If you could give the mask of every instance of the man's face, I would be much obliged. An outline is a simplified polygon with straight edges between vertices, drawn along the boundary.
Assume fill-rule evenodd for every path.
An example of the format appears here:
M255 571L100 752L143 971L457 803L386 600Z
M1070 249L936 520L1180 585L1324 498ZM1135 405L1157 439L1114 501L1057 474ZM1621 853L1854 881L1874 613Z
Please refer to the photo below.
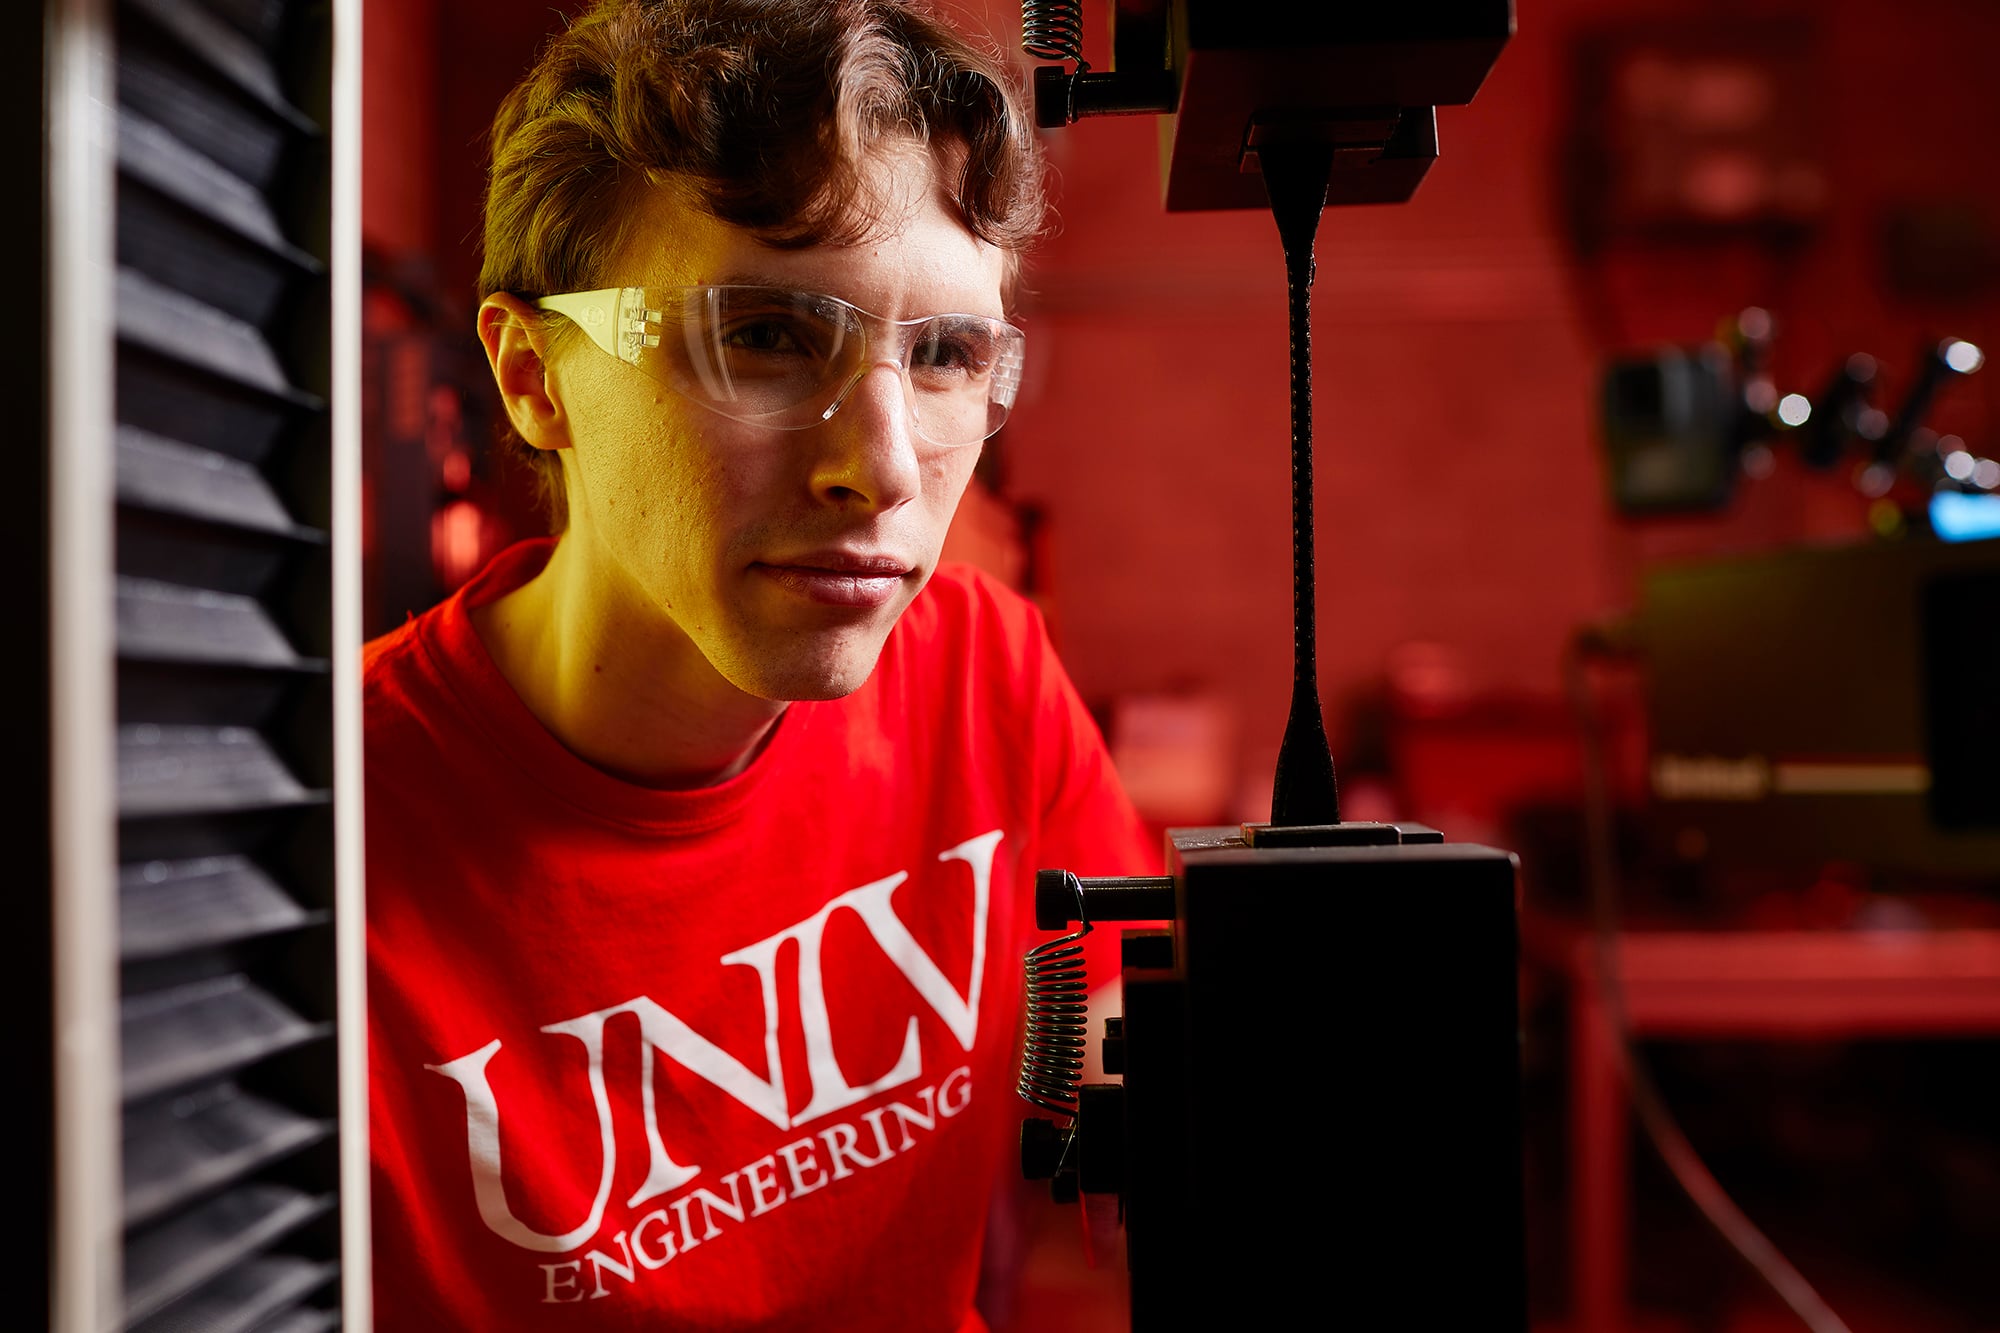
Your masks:
M917 436L892 349L870 347L871 366L831 419L803 430L781 430L737 422L689 400L578 336L550 354L547 381L561 400L570 447L562 455L568 497L570 557L584 562L597 611L642 634L664 628L667 672L713 671L744 693L770 700L835 699L860 688L877 661L885 637L934 570L947 527L976 463L979 445L942 448ZM869 169L906 210L882 239L849 247L774 250L665 189L656 191L605 285L680 287L734 284L782 287L834 295L881 317L903 319L946 312L1002 316L1003 253L967 232L944 194L930 153L906 149L877 154Z

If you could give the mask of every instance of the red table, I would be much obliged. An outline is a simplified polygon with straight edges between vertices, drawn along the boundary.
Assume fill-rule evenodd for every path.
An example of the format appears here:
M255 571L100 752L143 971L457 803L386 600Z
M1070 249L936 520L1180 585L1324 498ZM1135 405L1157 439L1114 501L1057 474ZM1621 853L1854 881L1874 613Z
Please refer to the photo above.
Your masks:
M1628 1021L1634 1037L1698 1039L1837 1039L1859 1037L1963 1036L2000 1033L2000 930L1847 932L1624 932L1613 944ZM1619 1333L1627 1326L1629 1121L1626 1090L1604 1007L1596 945L1588 931L1531 921L1523 936L1527 953L1563 972L1571 1001L1571 1222L1573 1326L1577 1333Z

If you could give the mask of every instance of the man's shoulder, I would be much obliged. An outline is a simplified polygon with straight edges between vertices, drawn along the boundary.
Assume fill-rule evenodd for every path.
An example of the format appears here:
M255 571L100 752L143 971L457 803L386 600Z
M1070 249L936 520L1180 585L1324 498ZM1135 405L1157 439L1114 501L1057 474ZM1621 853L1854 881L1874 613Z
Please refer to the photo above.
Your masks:
M387 691L394 691L420 668L420 618L413 616L396 628L364 644L362 650L362 680L365 694L372 696Z
M436 608L419 616L412 616L400 626L364 644L362 651L362 693L364 730L375 742L418 722L436 708L439 682L425 645L427 622L438 614Z
M487 666L485 653L471 625L470 608L516 587L541 568L554 547L550 539L531 539L509 546L494 556L480 573L441 602L406 618L402 624L365 644L361 653L365 726L373 733L410 714L429 715L452 700L462 700L478 712L476 701Z
M362 649L362 658L364 679L372 680L405 669L409 654L415 650L418 620L412 615L401 625L365 643Z

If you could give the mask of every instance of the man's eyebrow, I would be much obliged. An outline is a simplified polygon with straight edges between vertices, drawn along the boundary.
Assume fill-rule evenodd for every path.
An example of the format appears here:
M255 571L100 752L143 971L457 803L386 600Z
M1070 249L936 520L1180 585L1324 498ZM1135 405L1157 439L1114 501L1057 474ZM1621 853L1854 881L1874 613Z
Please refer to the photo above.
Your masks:
M789 281L767 274L751 272L726 274L706 285L723 286L741 286L774 288L786 290L807 290L798 286L796 280Z
M818 286L802 286L797 276L789 278L753 271L739 271L725 274L704 285L764 288L822 296L852 304L848 299ZM915 317L919 318L942 313L966 313L979 314L989 318L1007 318L1006 313L997 314L981 311L975 307L955 308L944 304L935 309L918 312Z

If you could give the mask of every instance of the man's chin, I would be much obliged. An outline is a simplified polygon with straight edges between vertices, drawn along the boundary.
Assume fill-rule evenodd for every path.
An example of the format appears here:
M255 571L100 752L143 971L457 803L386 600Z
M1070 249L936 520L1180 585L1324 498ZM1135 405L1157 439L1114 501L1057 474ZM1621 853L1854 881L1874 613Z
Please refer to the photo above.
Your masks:
M829 701L844 698L861 689L875 670L882 649L880 640L865 645L848 643L841 651L786 661L770 656L745 663L742 671L729 673L736 687L753 696L775 702Z

